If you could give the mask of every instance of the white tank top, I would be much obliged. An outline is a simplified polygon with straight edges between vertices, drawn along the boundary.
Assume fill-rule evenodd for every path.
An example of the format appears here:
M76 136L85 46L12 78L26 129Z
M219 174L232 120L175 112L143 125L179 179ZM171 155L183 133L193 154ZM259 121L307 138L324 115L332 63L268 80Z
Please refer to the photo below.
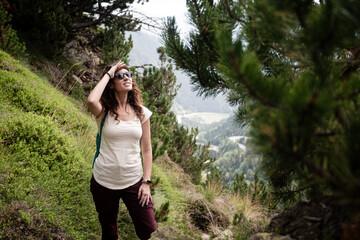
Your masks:
M143 174L142 162L140 155L140 141L142 134L142 123L149 119L152 114L150 110L143 106L142 106L144 117L142 122L136 115L134 119L126 121L121 121L115 120L115 116L113 116L109 113L106 117L103 127L99 154L95 161L93 172L93 176L98 183L103 186L110 189L124 189L135 184L142 178ZM99 129L103 115L102 116L96 120Z

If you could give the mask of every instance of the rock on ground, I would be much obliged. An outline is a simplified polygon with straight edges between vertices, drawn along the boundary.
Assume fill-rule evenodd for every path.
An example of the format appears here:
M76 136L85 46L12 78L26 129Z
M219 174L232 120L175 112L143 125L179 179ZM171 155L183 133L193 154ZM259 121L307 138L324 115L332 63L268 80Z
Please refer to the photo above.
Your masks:
M293 240L292 238L286 235L286 236L281 235L274 233L258 233L247 239L250 240Z
M158 228L158 230L153 233L152 234L150 240L194 240L194 239L188 236L182 235L180 231L173 227L169 226L166 226Z

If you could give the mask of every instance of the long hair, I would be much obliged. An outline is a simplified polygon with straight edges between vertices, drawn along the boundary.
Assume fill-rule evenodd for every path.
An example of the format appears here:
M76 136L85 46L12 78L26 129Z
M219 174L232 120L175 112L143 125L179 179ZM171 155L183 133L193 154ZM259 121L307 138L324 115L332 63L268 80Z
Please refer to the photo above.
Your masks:
M116 113L116 109L119 107L119 103L117 100L115 96L115 91L111 87L113 84L114 78L111 78L106 86L104 91L100 99L100 101L103 107L103 112L108 112L115 116L116 120L120 121L119 116L120 115ZM134 79L133 77L132 80L132 90L128 92L127 102L132 108L135 112L137 117L141 120L143 119L143 113L141 105L143 104L142 93ZM107 66L104 71L102 75L102 77L110 70L111 66ZM125 67L121 69L126 69L129 71L129 67Z

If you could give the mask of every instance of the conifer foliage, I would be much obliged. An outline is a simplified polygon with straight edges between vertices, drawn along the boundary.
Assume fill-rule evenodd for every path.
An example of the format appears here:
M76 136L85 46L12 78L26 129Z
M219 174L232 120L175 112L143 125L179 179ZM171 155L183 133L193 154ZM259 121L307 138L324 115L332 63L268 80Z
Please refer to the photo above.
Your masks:
M125 33L120 31L121 27L116 24L113 24L105 30L104 36L103 49L104 53L103 54L104 62L110 63L115 62L121 59L125 62L128 62L129 54L133 46L133 45L131 34L126 41Z
M150 67L144 68L141 79L139 80L141 89L143 93L144 104L153 112L151 119L151 130L153 154L153 159L155 159L163 154L168 148L174 126L176 122L175 114L170 109L174 100L178 86L176 83L175 77L172 71L172 66L166 64L167 59L164 56L163 50L158 49L160 60L162 64L160 68L154 67Z
M28 41L38 43L50 47L58 47L64 44L66 40L80 34L86 29L92 28L93 30L85 34L90 35L96 35L94 29L101 26L109 26L117 25L120 32L131 31L140 29L140 20L134 18L128 10L129 6L134 2L143 3L149 0L78 0L74 1L60 0L55 1L41 0L32 1L24 0L14 0L10 1L4 0L4 7L13 17L11 23L15 29L22 33L22 36L27 38Z
M4 8L2 3L0 3L0 48L3 50L15 55L18 54L18 55L22 54L25 50L25 44L20 41L17 35L15 29L14 31L9 23L10 22L12 17Z
M252 141L257 151L263 156L262 167L275 193L283 200L294 199L299 195L311 199L330 194L360 210L360 165L358 159L360 152L360 114L359 101L360 77L359 73L360 61L360 2L348 0L329 0L325 1L259 0L254 1L232 0L221 0L216 3L209 0L188 0L187 4L192 23L195 27L186 42L181 39L174 18L169 18L166 23L163 37L168 55L175 60L176 64L190 75L194 84L202 94L208 95L224 92L228 94L228 99L231 104L238 107L237 118L239 123L250 125Z

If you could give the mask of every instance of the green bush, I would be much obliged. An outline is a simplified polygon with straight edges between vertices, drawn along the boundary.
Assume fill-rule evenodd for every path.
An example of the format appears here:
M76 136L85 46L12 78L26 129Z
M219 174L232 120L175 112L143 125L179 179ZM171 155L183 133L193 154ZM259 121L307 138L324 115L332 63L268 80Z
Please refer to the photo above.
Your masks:
M21 161L21 166L35 168L40 171L55 169L66 169L71 163L81 161L81 156L74 146L69 137L67 136L58 128L56 123L49 116L40 116L33 113L20 113L7 118L4 124L6 124L0 130L0 134L4 145L7 146L8 152L14 156L13 161Z
M33 113L20 112L9 114L2 121L0 132L0 138L2 142L0 164L0 172L4 173L1 179L0 192L0 204L4 207L11 205L15 201L24 201L52 224L63 227L69 234L80 235L85 234L90 235L96 233L97 219L94 208L90 208L92 201L88 188L91 171L91 164L83 156L74 138L63 132L49 116L40 116ZM85 226L76 224L78 221L86 222Z
M170 209L169 210L170 202L168 201L165 203L161 204L160 208L158 209L154 208L155 216L157 222L166 222L168 218L168 216Z
M233 216L233 221L234 229L233 227L234 232L236 235L236 239L239 240L243 240L247 239L251 236L258 232L260 232L264 230L259 226L257 225L248 220L245 215L241 212L237 213Z
M4 8L1 2L0 5L0 49L2 49L12 54L17 55L23 54L26 48L24 43L20 42L19 38L17 36L16 31L12 29L11 25L9 25L9 21L10 22L12 17Z

